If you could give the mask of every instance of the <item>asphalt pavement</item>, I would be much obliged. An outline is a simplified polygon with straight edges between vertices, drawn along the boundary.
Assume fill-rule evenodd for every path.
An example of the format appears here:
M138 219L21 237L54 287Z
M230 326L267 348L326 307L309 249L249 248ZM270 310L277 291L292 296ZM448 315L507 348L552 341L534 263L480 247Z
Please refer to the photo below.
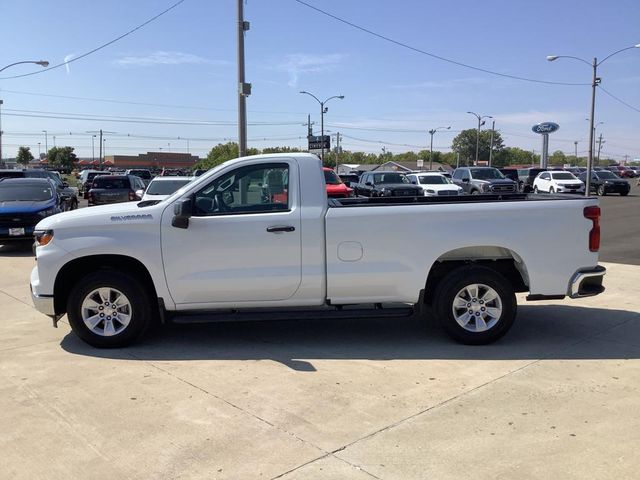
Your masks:
M636 186L636 179L629 180L633 188L626 198L619 195L607 195L599 198L602 213L601 224L601 242L600 261L640 265L640 187Z

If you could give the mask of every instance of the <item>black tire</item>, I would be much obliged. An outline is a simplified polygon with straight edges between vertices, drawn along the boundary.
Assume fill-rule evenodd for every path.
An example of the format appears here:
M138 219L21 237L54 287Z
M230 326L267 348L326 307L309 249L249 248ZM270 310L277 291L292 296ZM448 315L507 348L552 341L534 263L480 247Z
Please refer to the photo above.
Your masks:
M552 187L551 186L548 193L550 194L554 194L555 192L554 188Z
M77 199L73 199L71 203L71 210L74 210L78 208L78 201Z
M539 192L538 187L536 186L534 186L533 191L534 194L538 194Z
M151 322L152 311L151 306L152 297L139 280L123 273L107 270L99 270L85 276L79 280L71 290L67 303L67 316L72 329L83 341L97 348L117 348L129 345L139 339L147 330ZM124 294L129 301L130 307L128 311L130 318L129 322L121 331L111 336L104 336L93 332L85 323L82 317L82 305L86 297L98 288L113 288Z
M509 281L499 273L489 268L480 266L464 266L450 272L439 284L435 291L432 303L434 313L445 331L457 342L469 345L482 345L494 342L506 334L516 320L517 304L513 287ZM478 332L466 329L455 320L453 304L456 297L464 288L474 284L479 284L492 288L497 295L502 308L501 314L497 320L490 328ZM476 320L472 318L467 325L476 328ZM495 299L485 305L497 305ZM478 296L485 290L480 290Z
M621 192L620 195L623 196L627 196L629 192L630 191L625 191L627 192Z
M601 185L597 187L597 195L601 196L605 196L606 194L606 193L604 185Z
M479 195L480 193L479 191L474 189L474 190L471 191L471 195Z

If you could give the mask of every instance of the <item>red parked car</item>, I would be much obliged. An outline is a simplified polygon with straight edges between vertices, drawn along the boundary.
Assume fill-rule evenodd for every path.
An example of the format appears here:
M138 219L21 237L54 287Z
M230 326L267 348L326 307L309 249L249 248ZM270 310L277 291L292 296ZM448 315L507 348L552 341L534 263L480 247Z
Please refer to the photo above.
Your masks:
M636 176L636 172L632 169L626 166L620 165L616 165L618 166L611 166L607 168L612 171L622 178L633 178Z
M346 198L354 196L353 189L345 185L339 177L331 168L323 167L323 171L325 179L327 194L329 198Z

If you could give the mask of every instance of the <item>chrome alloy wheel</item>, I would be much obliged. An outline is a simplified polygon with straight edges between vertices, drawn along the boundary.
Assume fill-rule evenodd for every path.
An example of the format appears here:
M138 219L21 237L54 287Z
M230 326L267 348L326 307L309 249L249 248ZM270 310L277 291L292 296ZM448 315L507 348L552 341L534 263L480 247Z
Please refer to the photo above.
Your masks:
M494 327L501 317L503 309L501 300L497 292L492 288L483 284L471 284L461 289L454 298L452 308L454 318L461 327L470 332L483 332L489 330Z
M81 316L86 326L91 332L101 336L114 336L126 329L131 319L132 309L130 301L123 293L116 289L108 287L103 287L94 290L85 296L81 308Z

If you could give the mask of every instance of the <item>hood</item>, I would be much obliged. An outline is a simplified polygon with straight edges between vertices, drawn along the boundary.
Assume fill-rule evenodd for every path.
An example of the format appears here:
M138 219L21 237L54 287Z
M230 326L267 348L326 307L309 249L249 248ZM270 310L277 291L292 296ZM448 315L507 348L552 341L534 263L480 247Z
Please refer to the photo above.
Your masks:
M55 207L56 203L54 199L42 201L10 201L0 202L0 214L25 213L36 213L49 208Z
M327 192L347 192L354 189L352 189L345 184L331 185L327 184L326 186Z
M583 182L581 180L577 179L572 179L568 180L555 180L553 181L559 185L566 185L583 184Z
M420 187L424 190L432 190L437 192L440 191L446 191L450 190L455 191L459 191L463 189L457 185L453 184L420 184Z
M36 229L52 229L70 227L84 227L92 225L107 225L113 222L114 223L141 221L147 222L156 220L159 221L162 211L167 206L161 204L140 208L136 205L140 202L124 202L119 203L83 208L65 212L47 218L38 223Z
M401 183L397 184L380 184L376 185L376 188L382 189L383 188L391 190L402 189L420 189L421 191L421 187L418 186L413 184L408 184Z

